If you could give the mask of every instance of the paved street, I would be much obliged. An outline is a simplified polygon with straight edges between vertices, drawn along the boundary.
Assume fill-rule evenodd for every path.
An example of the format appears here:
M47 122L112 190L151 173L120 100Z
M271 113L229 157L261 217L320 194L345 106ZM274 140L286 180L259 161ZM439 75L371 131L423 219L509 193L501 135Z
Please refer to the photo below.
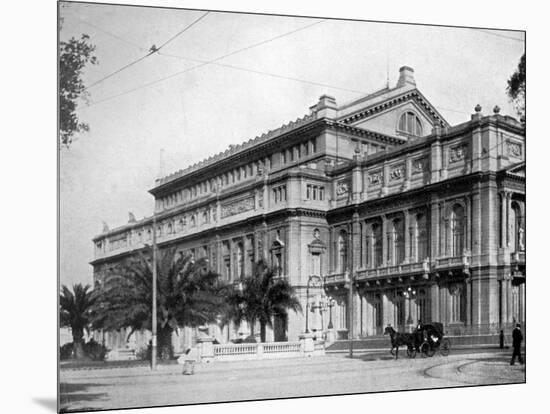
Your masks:
M320 395L383 391L399 389L411 389L505 383L525 382L525 365L509 366L510 350L502 351L493 350L480 352L461 351L444 358L438 354L431 358L408 359L403 352L403 358L395 361L386 352L358 356L352 360L342 355L334 355L305 359L270 360L241 362L220 362L196 366L195 376L181 376L182 367L177 365L166 365L153 372L144 367L86 370L62 370L60 375L61 385L61 407L66 411L212 402Z

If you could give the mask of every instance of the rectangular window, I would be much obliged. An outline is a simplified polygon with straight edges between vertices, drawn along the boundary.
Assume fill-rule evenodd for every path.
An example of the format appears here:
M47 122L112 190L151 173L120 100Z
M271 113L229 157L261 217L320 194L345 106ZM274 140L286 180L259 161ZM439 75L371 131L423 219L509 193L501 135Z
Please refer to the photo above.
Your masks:
M298 145L295 147L297 155L297 159L301 158L301 145Z
M308 201L311 197L311 185L308 184L306 190L306 198Z
M317 194L318 188L317 186L313 186L313 200L316 200L317 198Z
M305 142L304 146L303 150L304 149L303 153L304 151L304 156L308 156L309 154L309 150L307 142L306 144Z
M319 190L319 200L323 201L324 199L324 187L320 187Z
M311 151L312 153L316 153L317 152L317 148L316 139L312 139L314 140L311 140Z
M286 151L288 151L288 156L289 162L293 162L294 160L294 153L292 149L292 148Z
M281 154L281 163L284 164L287 162L286 157L286 151L282 151Z

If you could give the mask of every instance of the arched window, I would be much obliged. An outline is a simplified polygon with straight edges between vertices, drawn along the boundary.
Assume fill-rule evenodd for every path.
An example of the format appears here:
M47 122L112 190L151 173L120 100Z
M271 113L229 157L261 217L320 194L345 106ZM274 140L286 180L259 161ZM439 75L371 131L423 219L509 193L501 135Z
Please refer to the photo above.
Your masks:
M237 278L238 280L244 278L244 250L243 243L238 243L237 248L237 263L238 267L237 272Z
M461 205L457 204L452 208L450 228L451 232L451 250L450 252L451 256L458 256L462 255L465 245L464 241L465 231L465 222L464 209Z
M449 286L450 300L450 322L466 322L466 291L463 284L453 284Z
M392 232L391 237L393 254L392 261L393 265L399 264L403 262L405 258L404 233L404 221L401 219L395 219L392 223Z
M410 111L402 114L399 120L398 127L398 131L409 135L418 136L422 136L423 132L422 123L417 115Z
M339 232L338 241L338 268L341 273L345 272L347 268L348 255L347 246L347 231L343 230Z
M375 223L372 227L373 253L374 254L373 261L373 267L378 267L382 266L383 262L383 248L382 231L382 227L379 223Z
M428 237L426 216L421 213L416 216L415 230L416 246L416 251L415 253L417 261L422 261L428 257Z

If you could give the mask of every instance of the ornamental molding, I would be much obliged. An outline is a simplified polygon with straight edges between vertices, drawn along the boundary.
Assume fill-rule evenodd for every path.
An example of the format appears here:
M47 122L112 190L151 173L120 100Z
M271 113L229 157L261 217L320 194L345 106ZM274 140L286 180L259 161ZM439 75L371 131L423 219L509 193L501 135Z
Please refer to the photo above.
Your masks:
M383 180L383 173L382 169L379 169L368 174L368 181L369 185L375 186L377 185L381 185L381 184Z
M391 167L390 166L390 171L389 175L390 181L396 181L404 179L405 175L405 165L406 164L402 163L401 164Z
M428 158L426 157L422 157L416 159L412 161L412 166L413 174L418 174L427 171L428 167Z
M224 218L238 214L249 211L254 210L254 196L249 196L245 198L221 205L221 218Z
M522 158L522 145L519 143L509 140L506 141L507 148L507 152L508 156L518 158Z
M459 162L465 159L466 157L467 150L467 146L466 144L462 144L454 147L451 147L449 153L449 163L454 163Z
M347 179L346 180L342 180L338 182L337 181L337 185L336 192L337 196L343 196L349 193L349 183Z

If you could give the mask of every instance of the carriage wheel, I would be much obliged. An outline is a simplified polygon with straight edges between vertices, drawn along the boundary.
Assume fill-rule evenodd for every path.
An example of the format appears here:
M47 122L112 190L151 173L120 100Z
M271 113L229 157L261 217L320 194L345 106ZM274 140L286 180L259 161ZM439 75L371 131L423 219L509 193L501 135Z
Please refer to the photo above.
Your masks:
M434 353L435 355L435 349L427 342L425 342L421 345L420 350L423 356L433 357Z
M407 347L407 354L409 358L415 358L416 356L416 349L413 347Z
M450 351L451 345L449 339L445 338L444 338L440 346L440 350L442 355L444 356L448 356Z

